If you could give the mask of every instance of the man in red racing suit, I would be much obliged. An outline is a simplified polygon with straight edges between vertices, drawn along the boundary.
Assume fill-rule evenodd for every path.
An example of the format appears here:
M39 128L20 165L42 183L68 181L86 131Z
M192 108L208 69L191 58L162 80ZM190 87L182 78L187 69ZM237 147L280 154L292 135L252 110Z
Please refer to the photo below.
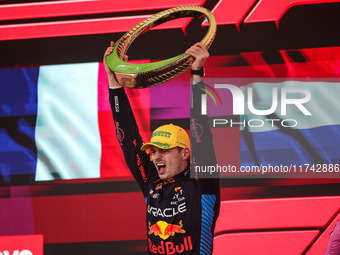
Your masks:
M150 142L143 145L129 101L124 88L120 87L105 62L105 57L112 52L113 42L104 54L104 62L109 82L110 101L115 124L124 132L124 138L119 140L127 164L143 193L147 206L146 218L148 254L212 254L215 223L219 213L220 199L219 178L190 178L190 153L192 166L205 164L216 165L215 153L212 144L212 136L206 117L200 114L200 99L203 92L200 87L204 86L202 79L199 75L193 75L193 80L196 84L192 86L192 96L190 120L191 129L201 128L204 134L199 137L193 135L190 147L189 138L185 130L173 124L161 126L154 131ZM197 43L185 52L195 57L195 61L192 66L192 70L200 70L203 66L209 55L206 49L201 43ZM150 155L144 150L150 150ZM126 60L127 56L121 56Z

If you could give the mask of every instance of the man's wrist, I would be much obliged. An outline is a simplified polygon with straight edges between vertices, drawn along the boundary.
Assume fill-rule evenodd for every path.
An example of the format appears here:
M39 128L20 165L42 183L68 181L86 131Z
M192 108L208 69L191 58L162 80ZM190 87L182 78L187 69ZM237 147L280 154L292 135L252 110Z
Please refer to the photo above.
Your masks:
M202 77L206 76L205 75L204 69L203 67L201 68L197 70L196 71L193 67L190 71L190 74L193 75L198 75Z
M123 86L119 85L119 84L113 75L112 76L108 76L109 88L120 88Z
M200 83L203 79L203 78L205 75L203 66L201 69L197 70L196 71L193 67L190 71L190 73L193 77L193 84Z

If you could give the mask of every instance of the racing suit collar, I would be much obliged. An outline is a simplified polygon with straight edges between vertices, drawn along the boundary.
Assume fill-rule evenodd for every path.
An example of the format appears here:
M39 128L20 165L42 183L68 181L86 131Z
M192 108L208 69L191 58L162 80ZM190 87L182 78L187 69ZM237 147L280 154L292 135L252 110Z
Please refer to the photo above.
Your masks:
M166 180L159 179L154 182L154 183L158 183L163 181L163 184L166 185L168 184L177 182L183 180L188 174L189 176L190 170L189 164L184 170L173 177Z

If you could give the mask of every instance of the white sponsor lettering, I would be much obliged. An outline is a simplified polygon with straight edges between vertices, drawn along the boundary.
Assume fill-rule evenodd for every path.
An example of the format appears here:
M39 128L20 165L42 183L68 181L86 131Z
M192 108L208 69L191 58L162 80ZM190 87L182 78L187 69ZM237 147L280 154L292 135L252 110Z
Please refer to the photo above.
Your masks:
M114 96L115 110L115 112L119 113L117 112L121 111L119 109L119 103L118 96Z
M148 213L153 215L155 217L161 216L162 217L173 217L178 214L181 213L185 212L187 210L186 205L186 203L184 202L177 207L161 209L162 208L156 208L149 205L148 204L147 211Z
M19 251L20 250L15 250L11 253L10 251L6 250L5 250L1 252L0 251L0 255L32 255L34 254L30 251L26 249L25 250Z

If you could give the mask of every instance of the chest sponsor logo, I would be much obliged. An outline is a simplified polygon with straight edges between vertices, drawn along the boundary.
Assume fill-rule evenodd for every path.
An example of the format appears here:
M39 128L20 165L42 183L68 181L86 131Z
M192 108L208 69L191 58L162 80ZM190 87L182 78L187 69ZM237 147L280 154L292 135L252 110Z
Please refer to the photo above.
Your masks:
M150 196L153 198L157 198L161 195L158 193L154 193L153 189L151 189L150 192Z
M180 220L179 223L179 225L174 224L170 224L164 221L158 221L156 224L152 225L149 221L149 230L148 235L150 235L154 234L155 236L159 236L161 239L166 240L168 237L176 235L174 234L177 233L184 233L186 232L183 228L182 220Z
M164 185L172 183L173 183L176 181L172 178L169 179L165 181L164 180Z
M180 213L184 213L187 210L185 201L176 207L166 208L164 209L152 207L153 206L148 205L147 210L147 212L155 217L161 217L165 218L170 217L168 218L173 217L178 214Z
M193 250L192 242L191 240L191 236L187 236L189 237L184 237L181 243L175 244L172 242L167 242L161 241L159 246L154 245L150 239L148 239L149 247L149 251L155 254L168 254L166 255L175 254L181 254L191 250Z
M161 195L158 193L153 193L151 194L152 198L157 198Z
M182 201L186 199L185 198L183 195L183 189L180 188L182 187L176 187L175 190L176 193L174 195L171 202L169 203L172 205L177 205L182 202L183 203Z
M163 183L158 183L155 189L156 190L162 189Z

